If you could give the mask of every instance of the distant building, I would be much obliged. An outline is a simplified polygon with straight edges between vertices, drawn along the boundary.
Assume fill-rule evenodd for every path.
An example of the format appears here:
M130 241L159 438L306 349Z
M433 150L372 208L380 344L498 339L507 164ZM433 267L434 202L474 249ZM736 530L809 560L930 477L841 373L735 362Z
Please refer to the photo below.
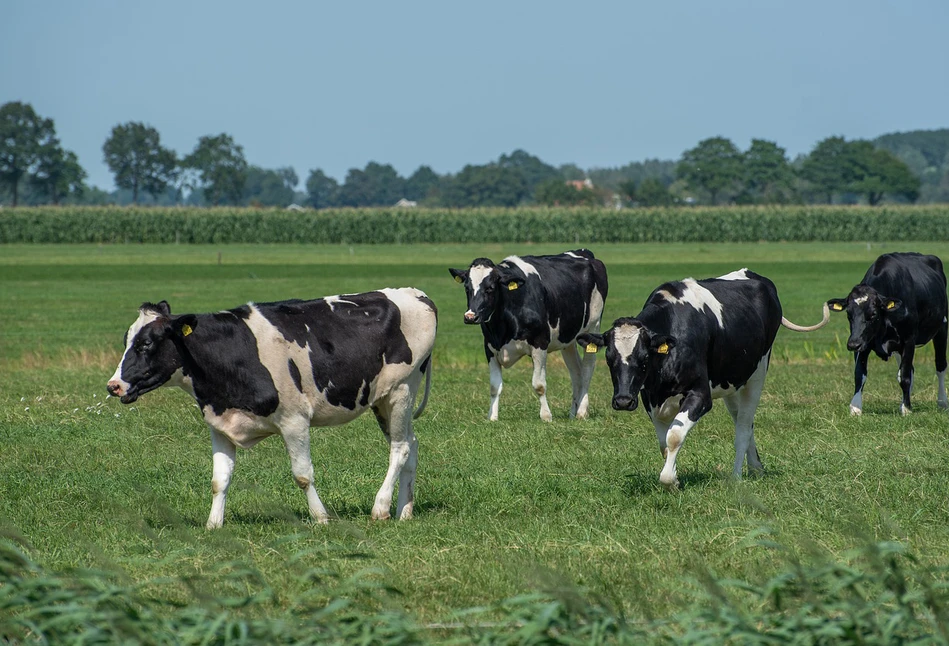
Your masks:
M593 188L593 182L588 178L582 180L570 180L565 183L568 185L573 186L576 190L591 189Z
M285 210L292 211L306 211L305 207L302 206L295 203L293 203L288 206L287 206Z
M406 208L410 208L417 207L417 202L402 198L394 205L397 207Z

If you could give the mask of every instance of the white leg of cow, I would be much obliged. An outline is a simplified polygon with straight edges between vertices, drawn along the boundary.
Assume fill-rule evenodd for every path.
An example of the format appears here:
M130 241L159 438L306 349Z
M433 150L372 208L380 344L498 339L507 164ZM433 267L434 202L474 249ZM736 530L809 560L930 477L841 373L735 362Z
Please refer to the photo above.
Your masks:
M533 364L533 369L532 386L539 398L540 402L540 418L544 421L548 422L552 421L552 416L548 404L546 394L546 364L547 354L546 350L537 348L531 348L531 357Z
M761 360L755 372L744 386L735 393L725 398L725 402L735 422L735 457L733 473L736 479L740 479L746 456L748 457L749 472L759 472L763 470L754 440L754 417L762 394L767 372L769 355L767 353Z
M489 412L489 421L498 421L499 402L499 398L503 389L502 370L500 364L496 358L492 357L489 361L489 368L490 390L491 398Z
M206 525L207 530L221 527L223 523L227 491L230 483L235 461L236 447L225 435L212 428L210 430L212 449L212 501L211 510Z
M411 443L415 439L411 435L411 418L415 392L409 385L403 383L392 390L385 403L380 404L381 412L388 420L390 453L388 469L382 485L377 493L371 515L374 520L381 520L390 518L390 511L396 480L400 479L400 488L405 487L405 501L408 506L408 518L412 513L412 504L409 500L414 486L414 468L402 478L403 470L407 465L413 452ZM406 512L405 506L399 510L400 515ZM400 491L400 500L404 492Z
M949 408L949 398L947 398L946 385L946 369L940 372L937 372L938 384L938 389L937 404L940 408L945 409Z
M309 420L305 418L296 418L281 424L281 431L290 459L294 480L298 487L305 492L310 516L319 523L328 523L329 515L317 493L314 484L314 471L311 458L310 449Z
M597 354L584 352L581 357L580 402L578 406L577 418L584 419L588 416L589 397L588 395L594 371L596 366Z
M687 412L683 411L678 414L670 425L665 435L666 448L665 453L665 463L660 475L660 482L668 489L675 489L679 483L677 478L676 461L677 455L688 433L696 422L690 420Z
M410 421L409 437L408 441L409 447L409 456L400 473L399 480L399 491L397 505L397 517L401 520L407 520L413 518L414 508L414 485L418 460L418 441L413 432Z
M649 414L649 415L655 429L662 457L665 459L667 456L667 435L670 424L662 421L655 415L659 412L653 409Z
M578 417L582 419L586 417L586 403L584 402L582 415L578 414L580 410L582 391L581 385L582 379L582 369L580 359L578 355L576 345L572 344L563 348L562 355L570 377L572 389L572 404L570 414L572 418Z

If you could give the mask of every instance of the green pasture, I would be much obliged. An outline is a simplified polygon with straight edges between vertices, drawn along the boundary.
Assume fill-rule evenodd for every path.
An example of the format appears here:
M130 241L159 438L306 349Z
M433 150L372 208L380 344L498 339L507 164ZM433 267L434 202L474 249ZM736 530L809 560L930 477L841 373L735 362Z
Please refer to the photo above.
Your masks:
M537 591L572 589L604 600L633 618L671 618L695 601L697 572L706 567L717 576L760 582L786 564L785 556L754 543L764 526L792 545L837 555L867 540L901 540L927 563L946 564L949 551L947 414L937 408L932 347L918 351L913 415L898 416L897 364L871 359L863 417L849 416L853 361L844 346L848 332L845 316L809 336L781 329L755 425L766 476L731 482L733 427L719 404L689 436L678 462L682 490L670 494L657 484L662 460L646 414L612 412L609 374L602 357L595 373L589 421L568 420L570 380L559 356L549 362L548 391L554 422L540 422L527 359L506 372L499 422L487 423L488 377L479 329L463 326L464 294L446 268L466 266L474 257L560 252L566 245L469 245L354 246L0 245L0 529L23 536L37 561L51 568L99 567L173 597L176 590L154 583L165 577L198 581L214 594L225 584L251 595L260 582L226 577L238 567L250 567L270 584L278 610L313 592L312 571L339 582L357 575L384 591L359 593L366 607L396 609L424 623L457 621L454 611ZM371 415L341 427L313 429L312 449L319 493L338 521L315 527L307 519L305 498L293 483L283 443L275 437L239 453L223 529L210 533L203 528L210 507L211 443L192 399L179 390L156 390L129 407L104 396L121 351L123 335L142 301L168 300L174 313L213 311L245 303L363 291L388 286L415 286L428 293L440 310L430 407L415 424L420 450L414 521L370 522L369 513L386 468L386 445ZM650 290L667 279L714 276L746 266L774 280L789 320L806 325L819 321L823 300L845 296L877 255L890 250L916 250L949 257L949 243L915 244L815 243L708 244L590 245L610 271L605 320L636 314Z

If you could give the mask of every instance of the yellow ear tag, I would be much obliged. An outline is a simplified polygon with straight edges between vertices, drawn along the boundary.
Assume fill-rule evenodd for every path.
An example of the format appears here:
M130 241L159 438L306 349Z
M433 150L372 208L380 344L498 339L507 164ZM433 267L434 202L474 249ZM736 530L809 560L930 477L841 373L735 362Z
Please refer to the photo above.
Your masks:
M588 353L597 353L598 349L598 346L594 343L590 342L592 343L587 344L585 348L585 352Z
M887 311L888 310L891 310L895 308L896 307L896 303L893 301L889 301L886 306Z
M832 309L836 311L840 311L843 309L842 305L838 303L834 303L832 306Z
M515 281L511 281L508 285L508 290L511 291L518 289L518 285Z
M455 282L460 284L463 283L463 278L462 280L461 276L455 276L454 278Z
M668 354L669 350L669 345L666 343L662 343L657 349L657 353L662 354Z
M184 324L181 329L183 336L187 336L191 334L193 331L191 327L187 324Z

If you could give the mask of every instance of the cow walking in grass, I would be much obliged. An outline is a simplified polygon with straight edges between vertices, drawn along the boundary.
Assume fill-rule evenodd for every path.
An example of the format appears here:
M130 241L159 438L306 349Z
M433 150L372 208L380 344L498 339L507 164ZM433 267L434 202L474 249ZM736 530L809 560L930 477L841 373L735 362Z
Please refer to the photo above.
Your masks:
M309 427L341 425L372 409L389 444L389 467L372 509L372 519L388 519L396 478L399 482L397 514L400 519L412 518L418 446L412 428L414 402L424 376L424 395L414 417L423 411L430 391L432 350L436 331L436 308L423 292L408 287L303 301L297 300L247 305L217 313L172 315L168 303L144 304L127 333L125 352L107 390L126 404L163 385L179 386L193 395L210 429L213 454L212 503L207 528L221 527L237 447L248 448L270 435L281 435L288 450L294 481L306 494L310 515L320 523L330 518L315 489L310 450Z
M867 362L872 351L885 361L895 353L901 355L897 378L902 391L901 414L910 414L914 371L913 364L915 349L932 341L934 349L938 386L937 405L942 408L949 408L945 383L947 359L947 281L942 262L937 256L915 253L889 253L880 256L870 267L861 282L853 288L847 297L828 300L829 309L838 312L847 311L851 331L846 347L855 353L855 391L850 404L851 415L861 415L863 408L862 394L867 376Z
M533 361L532 387L540 399L540 418L545 421L553 420L546 394L546 362L548 353L560 350L569 372L572 385L571 417L582 419L588 416L588 391L595 365L595 353L579 356L575 342L579 334L598 331L608 288L606 268L589 250L582 249L549 256L511 256L496 265L487 258L476 258L467 269L448 269L456 281L464 285L467 296L467 309L464 315L464 324L481 326L490 379L490 395L489 420L496 421L499 415L499 400L503 385L501 368L508 368L526 355Z
M775 286L770 280L745 268L720 277L702 280L689 279L665 283L652 292L638 316L617 319L604 334L586 333L578 336L578 344L595 348L604 347L614 389L612 405L615 410L635 411L639 396L653 424L665 462L659 481L669 489L678 486L676 459L689 431L711 408L714 399L722 398L735 424L734 476L740 478L746 457L750 472L761 472L763 468L754 438L754 417L764 385L773 343L780 325L796 331L813 331L826 324L830 316L825 303L822 323L806 328L784 319Z

